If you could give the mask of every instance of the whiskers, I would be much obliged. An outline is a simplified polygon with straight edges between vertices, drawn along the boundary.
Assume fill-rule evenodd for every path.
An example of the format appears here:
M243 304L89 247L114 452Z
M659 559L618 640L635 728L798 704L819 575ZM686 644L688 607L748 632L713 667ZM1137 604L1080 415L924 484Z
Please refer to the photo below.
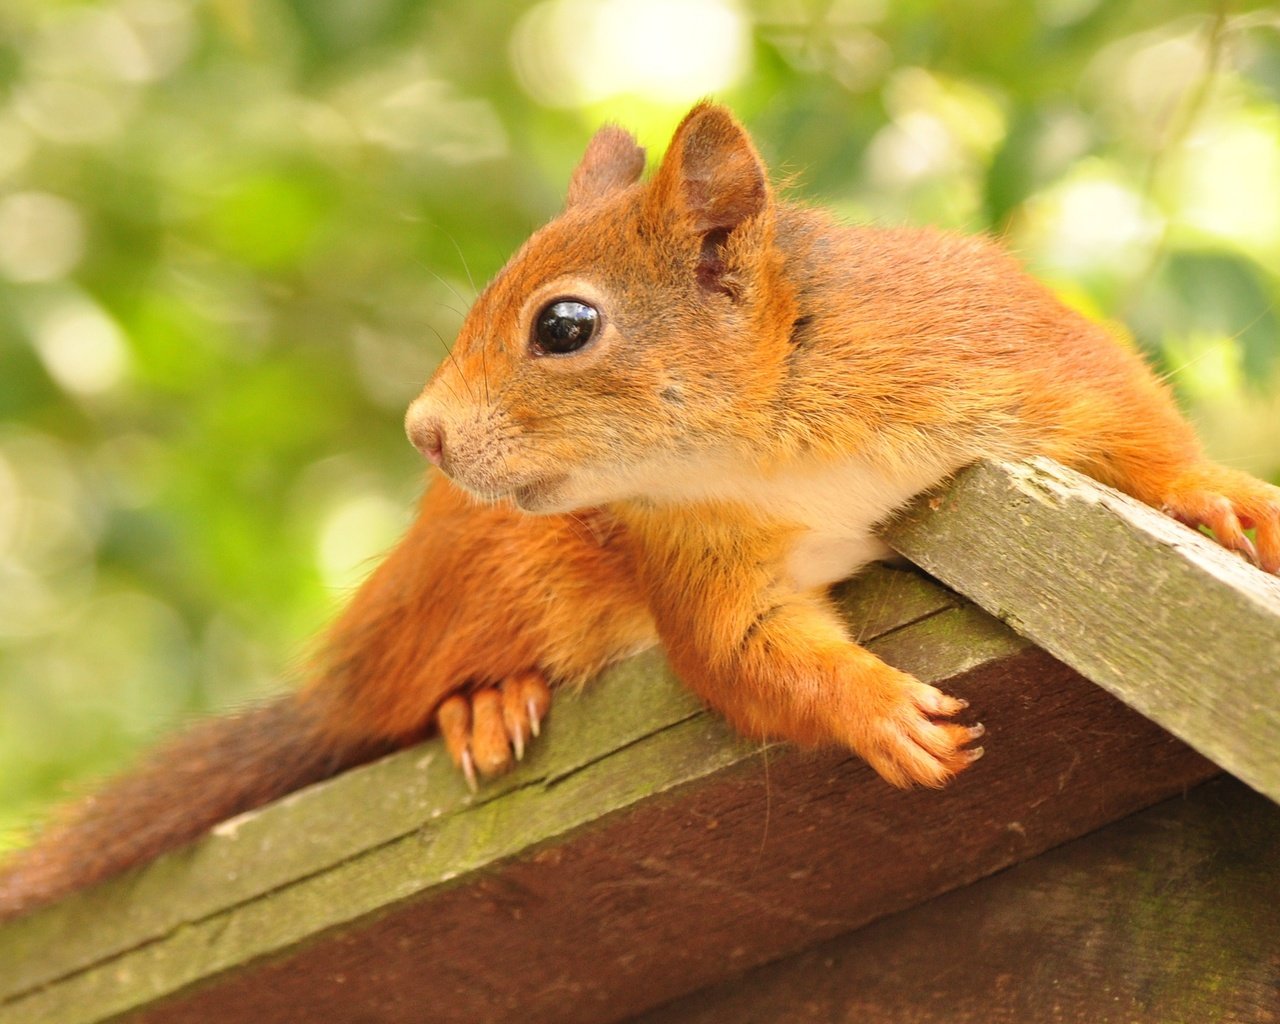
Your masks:
M440 303L445 308L451 310L463 321L466 317L466 310L472 306L478 296L478 290L464 251L453 234L438 223L432 222L434 226L446 237L454 248L466 276L471 292L471 298L464 297L453 284L429 266L424 263L424 267L457 298L464 309L459 311L446 303ZM486 405L491 404L490 389L490 377L487 361L487 349L483 344L480 349L481 369L481 388ZM446 345L446 351L457 368L457 362L450 347ZM470 383L463 377L473 401L475 397L471 392Z
M426 325L436 336L445 354L445 358L453 362L455 367L458 371L458 376L462 378L465 384L466 379L453 353L452 348L440 332L434 325L427 323ZM446 378L443 382L454 401L458 401L459 395ZM470 395L470 388L468 384L468 391ZM474 401L474 395L471 396Z
M1204 361L1218 355L1220 351L1216 345L1210 344L1204 346L1200 352L1163 372L1156 375L1163 383L1173 384L1178 377L1186 373ZM1245 334L1251 330L1266 317L1275 311L1275 303L1269 303L1256 314L1253 319L1232 333L1222 336L1222 340L1228 342L1238 350Z

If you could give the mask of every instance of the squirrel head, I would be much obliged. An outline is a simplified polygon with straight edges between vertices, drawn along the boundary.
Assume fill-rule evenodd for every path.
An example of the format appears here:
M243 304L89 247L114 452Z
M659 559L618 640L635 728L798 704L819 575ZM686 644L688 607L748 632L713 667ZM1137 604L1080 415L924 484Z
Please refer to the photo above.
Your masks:
M732 459L768 440L774 399L783 373L794 304L774 243L776 203L762 163L745 130L725 108L703 102L685 116L653 178L641 183L645 153L627 131L608 125L597 132L572 176L564 211L532 236L476 300L453 347L407 413L406 428L415 445L466 489L488 499L508 498L529 511L554 512L645 496L679 474L694 474L710 460Z

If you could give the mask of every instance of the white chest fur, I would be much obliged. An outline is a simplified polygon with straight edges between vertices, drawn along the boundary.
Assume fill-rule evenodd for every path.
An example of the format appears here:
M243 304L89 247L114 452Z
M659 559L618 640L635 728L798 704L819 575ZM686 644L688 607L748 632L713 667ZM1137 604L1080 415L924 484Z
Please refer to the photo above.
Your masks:
M935 483L944 473L938 468L891 475L859 460L851 459L819 471L782 474L766 482L773 485L758 495L759 504L777 518L804 528L789 553L786 568L800 590L826 586L845 578L869 561L889 555L888 547L872 533L872 528L915 495Z
M744 504L768 519L801 529L787 557L785 568L799 590L825 586L846 578L867 562L890 554L888 547L873 534L871 529L914 496L942 479L954 468L942 465L915 466L909 471L888 472L863 460L852 458L833 464L798 467L770 475L746 475L724 469L703 467L704 472L689 475L679 482L669 480L663 490L679 498L727 501Z

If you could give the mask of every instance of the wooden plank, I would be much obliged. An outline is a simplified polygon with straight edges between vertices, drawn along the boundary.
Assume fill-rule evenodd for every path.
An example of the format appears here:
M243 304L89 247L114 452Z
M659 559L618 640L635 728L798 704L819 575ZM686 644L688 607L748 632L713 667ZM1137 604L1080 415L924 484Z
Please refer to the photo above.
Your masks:
M725 1021L767 1021L773 1024L856 1021L872 1024L1276 1024L1280 1016L1280 809L1234 780L1222 779L1002 873L799 955L722 983L641 1017L634 1024L718 1024Z
M1181 790L1215 770L1199 756L970 604L910 573L880 570L850 589L847 601L879 635L870 644L886 658L969 699L989 728L988 757L945 792L893 790L844 753L806 753L742 742L694 704L653 655L631 662L575 699L558 702L540 745L517 773L472 799L432 743L343 776L225 826L193 848L0 930L0 1020L3 1024L303 1020L592 1022L617 1019L969 882Z
M1280 800L1280 579L1262 573L1203 536L1137 502L1044 458L1025 463L982 463L961 473L945 491L921 500L886 530L886 538L898 551L1273 800Z

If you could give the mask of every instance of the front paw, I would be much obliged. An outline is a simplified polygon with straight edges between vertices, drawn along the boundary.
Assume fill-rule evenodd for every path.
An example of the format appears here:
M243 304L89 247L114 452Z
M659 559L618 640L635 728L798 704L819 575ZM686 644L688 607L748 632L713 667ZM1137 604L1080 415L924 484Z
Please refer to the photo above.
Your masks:
M873 714L863 724L853 746L886 781L903 789L917 784L938 789L984 754L983 746L970 746L986 732L982 725L967 726L936 720L953 716L967 707L967 702L957 699L904 673L889 669L879 680Z
M472 792L478 790L477 774L488 777L502 773L522 759L528 743L539 734L542 720L550 706L551 692L540 672L530 671L509 678L496 687L486 687L450 696L437 709L435 720L452 760L462 771Z

